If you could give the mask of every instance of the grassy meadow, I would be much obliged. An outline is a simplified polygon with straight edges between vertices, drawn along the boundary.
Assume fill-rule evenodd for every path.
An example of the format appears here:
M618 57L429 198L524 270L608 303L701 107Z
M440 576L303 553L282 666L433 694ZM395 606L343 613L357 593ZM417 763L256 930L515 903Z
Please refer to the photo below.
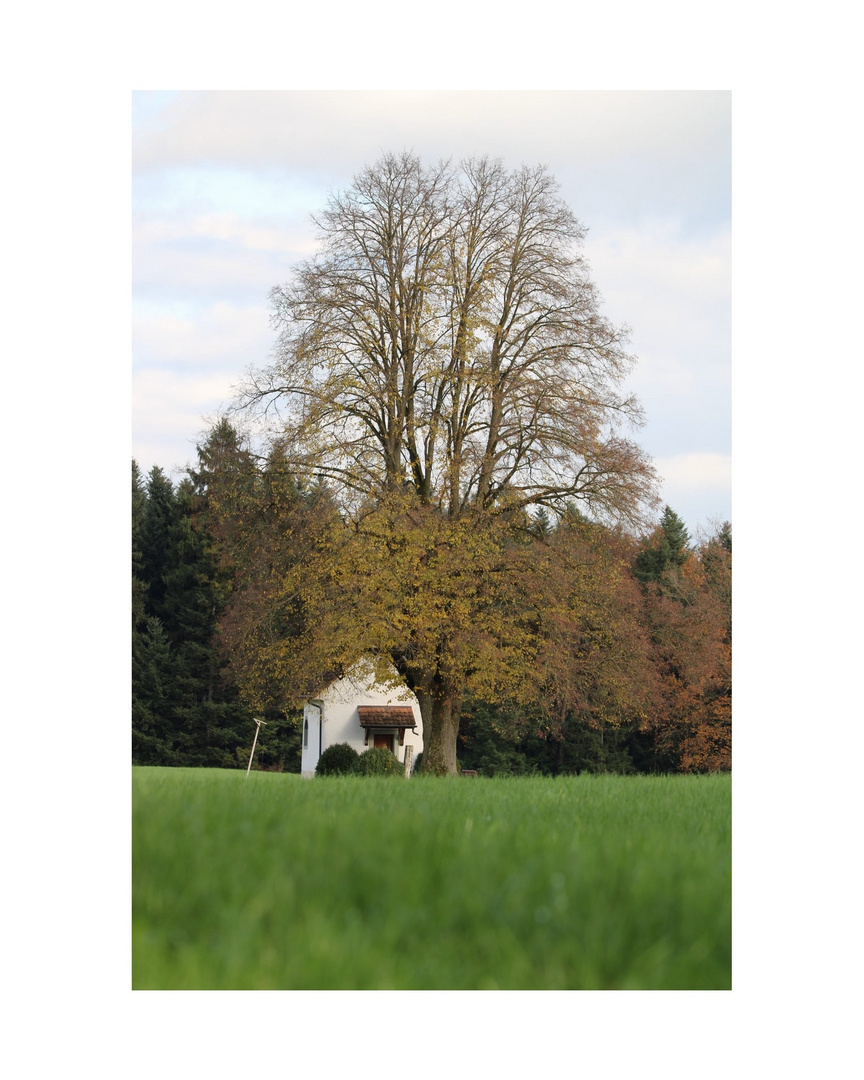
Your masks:
M395 779L351 777L304 780L295 774L143 767L133 769L133 986L137 989L728 989L731 984L731 779L728 775L657 777L584 776L506 779L429 778Z

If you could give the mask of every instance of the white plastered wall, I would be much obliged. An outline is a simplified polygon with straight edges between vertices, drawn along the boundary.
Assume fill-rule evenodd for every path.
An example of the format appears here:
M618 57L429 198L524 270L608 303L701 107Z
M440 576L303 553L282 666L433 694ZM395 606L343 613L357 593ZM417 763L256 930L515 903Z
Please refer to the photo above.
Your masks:
M316 698L304 704L304 729L301 762L301 774L306 777L313 776L320 753L330 745L345 742L361 754L373 744L372 739L366 744L366 734L360 723L357 707L364 705L411 705L417 726L414 730L406 729L402 746L395 740L395 750L400 762L405 760L406 748L412 747L414 760L423 748L421 713L416 697L405 687L386 688L376 685L368 669L360 667L346 677L331 684Z

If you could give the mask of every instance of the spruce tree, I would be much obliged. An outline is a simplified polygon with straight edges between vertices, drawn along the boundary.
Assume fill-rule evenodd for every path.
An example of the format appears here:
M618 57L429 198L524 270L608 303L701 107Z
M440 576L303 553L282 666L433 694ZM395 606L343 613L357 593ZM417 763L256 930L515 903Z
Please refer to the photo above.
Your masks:
M144 579L143 558L141 543L141 534L147 506L147 494L137 462L133 458L132 465L132 500L131 504L132 516L131 566L132 572L132 622L133 634L142 626L146 618L146 605L147 585Z
M167 564L169 535L177 513L176 497L173 485L159 466L151 468L147 483L147 500L138 534L141 556L141 576L147 587L147 614L162 619L165 588L164 576Z
M132 764L164 765L185 764L178 751L178 733L172 697L175 666L169 639L160 621L150 616L133 634L132 665Z
M166 629L173 646L173 707L179 735L179 748L186 764L231 767L238 766L238 751L244 748L252 722L248 709L239 703L236 689L226 675L225 665L216 648L218 620L223 610L226 588L218 570L213 540L201 502L190 479L186 479L177 487L177 516L169 533L166 556L164 608Z
M547 538L552 532L554 527L547 509L542 505L535 514L531 526L531 532L535 535L542 539Z
M673 576L683 565L690 553L690 537L683 520L666 504L659 526L643 546L636 559L635 568L636 577L644 583L652 582L661 583L671 570Z
M132 759L134 764L170 764L173 758L174 734L166 707L166 693L172 679L170 643L160 621L149 614L149 580L143 552L146 544L153 550L162 546L145 538L145 526L149 512L148 490L136 461L132 460L131 532L132 606L132 657L131 678L132 700ZM151 537L154 542L159 532L155 527L155 519L150 519Z
M168 534L176 513L176 504L173 486L159 466L152 469L145 484L137 464L133 461L132 480L132 763L141 764L176 764L176 724L172 708L174 673L174 658L169 637L162 623Z

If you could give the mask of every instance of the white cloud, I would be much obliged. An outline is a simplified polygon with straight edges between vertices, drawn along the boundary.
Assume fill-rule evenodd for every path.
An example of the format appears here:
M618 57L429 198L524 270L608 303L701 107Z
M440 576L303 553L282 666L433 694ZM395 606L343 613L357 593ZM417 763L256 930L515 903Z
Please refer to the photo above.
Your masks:
M703 492L721 492L731 490L731 456L717 453L694 452L655 459L655 465L664 482L664 488L682 493Z
M731 356L731 239L728 225L708 236L684 236L678 223L655 223L642 229L624 228L590 233L586 248L595 279L604 298L604 311L616 322L626 322L633 331L633 349L641 359L632 382L640 391L648 388L682 396L692 392L697 385L707 380L729 385Z
M208 426L208 419L216 416L231 400L233 379L227 376L193 373L183 370L150 370L133 373L132 381L134 438L131 453L145 473L155 464L169 473L195 459L195 444L201 434Z
M704 533L710 534L722 521L732 521L731 455L705 452L694 452L656 458L654 463L661 478L660 497L662 503L670 506L684 519L692 538Z
M637 157L663 161L673 158L691 161L729 154L730 94L720 91L418 91L213 91L181 94L168 102L155 123L142 124L133 141L136 169L166 168L189 164L222 164L299 169L318 175L356 166L382 150L412 148L425 154L446 156L485 153L528 161L566 159L584 166Z
M136 248L161 247L188 243L192 240L217 242L247 251L307 254L314 248L313 229L308 219L311 206L291 214L291 204L287 204L279 220L259 215L245 216L235 213L168 214L164 213L137 214L133 221L132 240Z
M133 356L136 369L141 372L154 368L170 369L180 374L200 368L211 371L215 379L222 380L230 372L236 382L250 364L258 365L266 360L274 339L268 320L267 306L237 306L218 301L202 312L185 316L160 311L158 307L133 317Z
M310 248L309 229L293 232L275 223L259 219L247 219L232 213L211 213L196 215L156 216L140 216L133 225L133 243L140 247L165 246L188 243L191 239L216 241L229 244L236 248L255 251L290 251L301 245Z
M314 237L308 224L242 217L238 215L213 213L204 215L138 215L133 225L133 286L137 296L157 297L169 304L185 298L198 298L210 301L217 297L236 302L257 300L266 307L271 286L286 280L294 263L314 252Z

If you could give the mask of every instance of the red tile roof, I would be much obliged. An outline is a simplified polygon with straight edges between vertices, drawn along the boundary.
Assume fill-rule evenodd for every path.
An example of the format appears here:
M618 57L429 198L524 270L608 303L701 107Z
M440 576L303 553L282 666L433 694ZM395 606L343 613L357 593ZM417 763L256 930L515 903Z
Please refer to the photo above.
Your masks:
M361 727L417 727L412 707L408 706L358 706Z

